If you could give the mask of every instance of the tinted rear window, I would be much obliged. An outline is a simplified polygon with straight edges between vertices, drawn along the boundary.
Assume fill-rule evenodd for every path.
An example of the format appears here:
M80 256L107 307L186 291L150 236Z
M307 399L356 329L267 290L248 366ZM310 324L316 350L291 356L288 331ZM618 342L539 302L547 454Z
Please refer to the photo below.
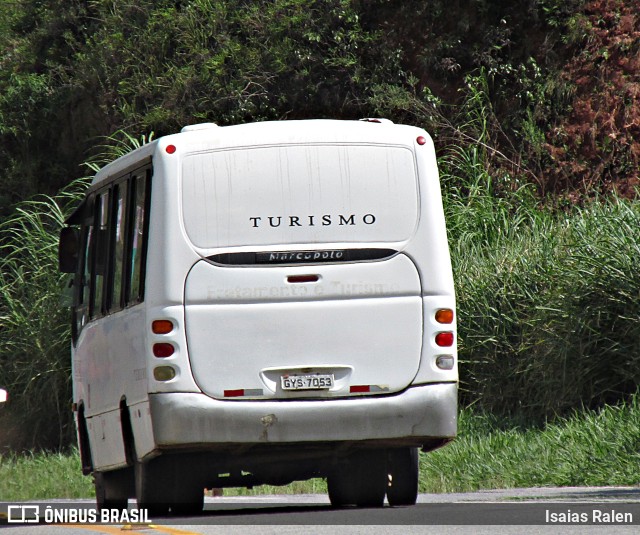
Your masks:
M198 247L257 246L299 244L393 242L408 239L416 226L418 214L417 180L413 155L409 148L365 145L293 145L285 146L214 151L187 155L182 164L183 210L185 227L190 240Z

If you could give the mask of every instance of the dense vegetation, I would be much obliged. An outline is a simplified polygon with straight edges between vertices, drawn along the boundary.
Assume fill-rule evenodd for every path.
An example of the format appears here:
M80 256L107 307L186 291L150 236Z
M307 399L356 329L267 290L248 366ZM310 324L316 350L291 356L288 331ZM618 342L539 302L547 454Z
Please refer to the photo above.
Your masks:
M55 234L82 184L70 182L87 171L82 162L101 165L120 145L153 133L157 137L194 122L211 121L224 125L256 120L317 117L348 118L379 116L423 126L434 134L440 162L458 295L461 368L464 404L538 423L583 406L594 408L626 399L635 391L640 373L639 280L635 266L640 246L636 231L640 214L635 202L640 152L640 20L634 0L497 0L406 2L395 0L183 0L122 2L101 0L0 0L0 220L0 382L11 389L12 403L1 415L2 440L26 447L60 447L72 441L69 409L69 369L65 310L59 296L67 281L55 271Z
M456 111L470 75L485 77L487 102L491 109L491 132L492 160L529 179L542 190L594 192L637 176L639 123L637 114L639 53L637 9L634 0L479 0L457 3L435 0L418 5L396 0L191 0L138 1L72 0L63 4L50 0L2 0L0 20L0 151L6 156L0 163L0 208L6 213L12 203L39 193L52 194L82 172L80 167L100 138L122 128L132 134L173 132L185 124L207 120L225 124L256 120L313 117L354 118L375 114L424 125L440 137L439 149L445 151L459 125Z

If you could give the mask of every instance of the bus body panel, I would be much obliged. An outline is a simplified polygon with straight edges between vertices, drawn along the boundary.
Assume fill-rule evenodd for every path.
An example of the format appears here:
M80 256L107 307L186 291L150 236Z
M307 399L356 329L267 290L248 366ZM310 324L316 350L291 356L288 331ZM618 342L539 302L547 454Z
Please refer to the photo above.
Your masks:
M271 397L288 398L309 395L316 397L338 397L350 395L350 387L356 385L370 386L372 392L398 392L410 384L418 369L421 341L421 300L417 297L397 297L314 302L310 304L293 303L256 305L247 310L247 305L233 305L189 307L187 321L189 331L199 332L197 336L188 338L193 372L198 384L204 392L216 398L226 398L225 392L241 389L254 391L244 397ZM281 381L282 376L329 375L335 378L335 385L329 389L306 391L283 391Z
M350 395L350 385L369 385L377 392L396 392L407 387L415 376L420 360L422 337L422 309L419 280L414 264L405 255L398 255L389 260L368 263L325 265L233 269L217 267L202 261L189 273L185 293L185 318L190 361L195 379L202 391L216 398L225 398L225 390L247 389L254 393L248 397L298 397L302 395L333 397ZM308 392L283 392L280 382L282 375L329 374L335 378L335 385L330 389ZM289 278L311 273L318 281L307 283L291 283Z
M148 399L140 403L132 404L129 408L132 426L134 452L137 459L142 459L156 449L156 441L154 437L154 431L151 416L150 404Z
M126 465L127 460L126 456L122 430L120 410L118 409L99 414L92 417L88 417L86 422L91 448L91 452L95 467L105 470L113 469Z
M457 387L454 383L419 385L395 395L313 402L304 400L276 401L220 401L202 394L153 394L150 403L156 443L162 449L183 444L185 436L192 437L193 442L206 448L217 445L269 443L273 445L381 440L402 445L417 445L435 438L452 438L456 435L457 415Z
M73 352L74 402L82 406L90 442L91 454L95 467L105 470L125 466L127 461L121 419L121 400L132 404L148 398L148 387L146 345L146 317L144 305L138 305L119 312L109 317L89 322L82 330Z
M138 305L107 317L90 322L83 328L73 353L74 401L83 403L85 416L91 417L111 411L118 411L121 399L126 399L131 403L146 399L148 395L147 358L146 334L147 330L145 309L143 305Z

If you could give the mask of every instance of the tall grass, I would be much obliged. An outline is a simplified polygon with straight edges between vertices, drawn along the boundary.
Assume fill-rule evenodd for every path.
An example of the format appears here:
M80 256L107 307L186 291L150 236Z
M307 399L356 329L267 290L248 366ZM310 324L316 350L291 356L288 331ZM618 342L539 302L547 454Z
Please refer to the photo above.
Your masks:
M511 160L506 164L491 152L488 128L490 110L483 103L483 93L471 86L466 106L475 112L468 112L464 137L473 141L452 146L440 160L445 191L444 197L458 299L461 370L465 402L501 414L521 414L537 422L582 406L595 407L624 399L637 390L640 373L640 276L636 267L640 253L640 204L613 196L557 211L535 195L533 186L510 174Z
M0 449L62 449L75 441L71 407L70 316L71 277L58 271L58 236L66 218L79 203L89 183L89 179L83 178L73 182L54 197L42 196L19 205L12 216L0 225L0 386L9 390L9 402L0 413ZM137 139L121 131L105 139L96 156L85 165L93 172L116 158L152 140L153 134Z
M69 323L68 310L61 300L70 278L59 273L57 267L57 236L67 213L76 202L80 191L87 185L78 180L54 198L44 196L20 205L12 217L0 226L0 381L9 391L10 401L0 414L0 447L10 444L15 447L61 447L68 443L73 435L70 406L70 394Z
M577 412L539 429L523 427L516 422L506 421L493 415L463 409L460 420L460 435L457 440L439 450L421 456L420 491L425 492L463 492L483 489L546 486L635 486L640 478L640 399L634 395L629 402L615 406L608 406L598 411Z
M634 231L640 224L640 205L621 199L608 199L560 215L525 206L517 209L516 216L526 213L511 229L497 226L491 229L492 240L462 235L452 241L457 286L460 330L460 350L468 400L478 400L487 410L503 410L548 416L581 406L593 407L623 399L636 390L640 372L640 279L637 271L640 243ZM456 218L469 217L496 225L495 213L502 209L496 200L493 214L483 206L480 214L468 208L456 212Z
M61 498L75 499L93 497L94 493L92 479L82 475L80 458L76 448L64 453L41 452L37 453L0 455L0 495L3 501L14 501Z

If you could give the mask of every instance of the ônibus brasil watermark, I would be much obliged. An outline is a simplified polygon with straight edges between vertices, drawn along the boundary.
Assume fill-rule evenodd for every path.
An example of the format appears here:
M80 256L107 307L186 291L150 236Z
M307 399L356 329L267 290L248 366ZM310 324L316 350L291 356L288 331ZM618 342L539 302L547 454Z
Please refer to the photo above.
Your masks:
M30 523L43 524L60 524L137 523L150 523L148 509L100 509L89 507L74 507L66 506L56 507L55 505L21 504L21 505L7 505L7 523L17 523L26 524Z
M341 515L340 519L343 524L390 525L606 525L640 525L640 491L633 489L624 490L623 499L591 502L521 500L508 502L490 501L469 502L449 501L433 502L419 501L416 506L409 508L386 507L367 510L367 515ZM55 502L51 503L24 502L20 504L0 503L0 529L3 524L52 525L65 525L116 524L146 526L165 523L191 525L229 524L230 517L236 521L239 517L238 512L252 524L270 524L273 517L269 513L276 511L280 513L289 511L297 513L281 517L280 522L285 525L309 525L309 516L301 513L308 512L313 514L313 522L319 525L336 525L336 513L326 498L309 497L312 501L299 500L295 502L271 496L259 497L229 497L206 501L203 513L190 518L179 518L179 514L169 519L163 518L155 519L151 524L148 509L97 509L95 503L87 501L72 503Z

